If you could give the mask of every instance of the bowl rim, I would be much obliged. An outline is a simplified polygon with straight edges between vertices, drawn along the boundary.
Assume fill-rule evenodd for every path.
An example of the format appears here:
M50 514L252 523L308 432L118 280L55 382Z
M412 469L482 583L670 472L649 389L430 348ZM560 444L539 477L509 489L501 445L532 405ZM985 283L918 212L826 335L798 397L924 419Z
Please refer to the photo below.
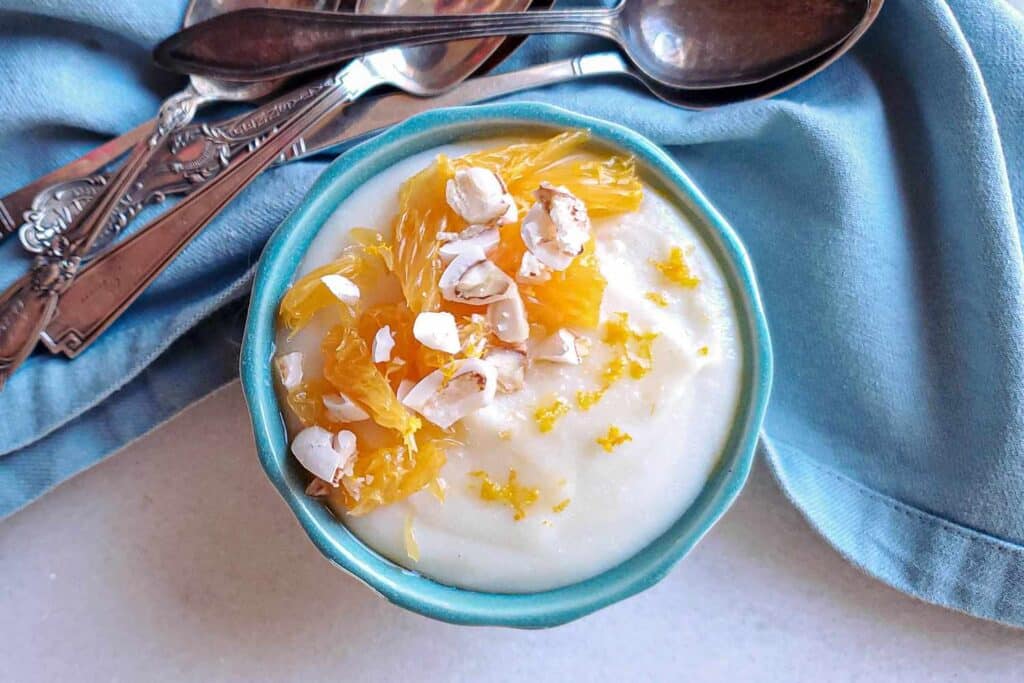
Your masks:
M518 102L438 109L422 113L345 152L326 169L300 203L271 236L257 267L241 352L240 369L243 391L248 405L261 466L315 546L330 560L392 603L425 616L454 624L544 628L572 621L642 591L660 581L729 508L741 490L750 471L772 381L772 355L768 329L751 262L735 232L672 158L653 142L622 126L542 103ZM715 470L687 511L657 539L620 564L584 581L537 593L515 594L474 591L445 585L392 563L365 545L319 503L304 495L304 484L289 461L288 441L276 394L271 362L276 346L277 305L313 238L341 201L370 178L405 157L467 137L498 137L495 128L588 129L595 143L634 154L644 171L687 213L724 272L736 310L744 352L744 379L733 429Z

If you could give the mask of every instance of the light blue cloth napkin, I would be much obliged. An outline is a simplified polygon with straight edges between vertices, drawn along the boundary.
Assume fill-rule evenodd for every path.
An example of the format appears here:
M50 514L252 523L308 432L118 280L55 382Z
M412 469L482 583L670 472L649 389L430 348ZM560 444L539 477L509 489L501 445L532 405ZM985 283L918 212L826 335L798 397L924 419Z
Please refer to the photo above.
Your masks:
M877 24L853 53L810 82L776 99L700 113L675 110L619 82L566 84L516 97L546 101L625 124L666 146L735 226L748 246L760 276L776 352L776 382L762 447L786 492L814 526L845 556L868 572L910 594L982 617L1024 626L1024 283L1019 225L1024 187L1024 19L1000 0L889 0ZM262 244L324 166L319 159L268 172L208 230L97 346L72 364L44 356L34 357L0 397L0 515L9 514L234 377L245 293ZM0 193L6 193L154 114L160 99L182 83L148 67L148 49L179 23L184 2L141 3L134 0L0 0ZM578 38L530 39L505 68L576 54L601 42ZM0 246L0 286L25 267L12 245Z

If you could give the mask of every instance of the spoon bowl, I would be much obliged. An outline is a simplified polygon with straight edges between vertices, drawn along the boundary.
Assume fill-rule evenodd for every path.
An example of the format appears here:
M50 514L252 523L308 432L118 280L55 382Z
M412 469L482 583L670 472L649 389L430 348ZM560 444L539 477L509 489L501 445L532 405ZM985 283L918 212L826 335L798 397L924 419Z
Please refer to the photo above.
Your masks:
M250 82L300 73L370 52L396 46L423 45L465 38L552 33L579 33L599 36L616 42L644 78L662 87L686 89L706 89L742 86L775 77L832 50L854 31L870 10L870 0L687 0L676 2L657 0L623 0L615 8L519 13L371 18L348 13L253 9L222 15L182 31L164 41L155 51L156 63L171 70ZM238 36L259 36L253 39L231 40Z
M365 55L362 60L375 76L399 89L413 94L426 96L448 90L478 71L505 40L500 37L415 46L397 47ZM490 12L523 12L531 7L531 0L396 0L358 0L356 12L373 15L448 14L454 13L479 14Z
M694 90L742 86L760 82L802 65L837 45L854 30L865 14L867 1L856 0L792 2L787 0L712 0L666 3L661 0L626 0L617 9L619 14L615 25L619 44L651 86Z
M204 22L217 16L245 9L266 8L310 10L334 12L342 8L342 0L192 0L186 9L183 25L187 27ZM211 101L244 102L259 100L278 90L288 79L282 78L258 82L241 82L229 81L192 74L190 78L190 86L199 95Z
M714 89L686 90L667 88L644 81L644 85L654 94L667 103L689 109L704 110L739 102L768 98L792 89L827 68L851 49L861 38L874 22L884 4L884 0L870 0L868 12L854 31L833 49L781 74L752 84ZM634 79L643 80L639 74L631 73Z

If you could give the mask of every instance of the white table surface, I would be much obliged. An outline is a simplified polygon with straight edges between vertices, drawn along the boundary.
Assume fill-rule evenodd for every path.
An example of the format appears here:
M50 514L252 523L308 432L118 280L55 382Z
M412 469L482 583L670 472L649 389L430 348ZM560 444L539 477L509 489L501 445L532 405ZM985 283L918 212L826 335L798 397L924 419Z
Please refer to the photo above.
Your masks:
M240 388L233 384L0 525L0 682L69 681L217 681L390 682L525 681L590 682L675 681L901 681L1012 681L1024 678L1024 633L918 602L868 577L841 559L783 498L765 466L759 463L737 504L666 580L651 590L568 626L541 632L453 627L395 609L322 559L259 470Z
M765 466L759 465L736 505L684 562L654 589L568 626L541 632L452 627L394 608L321 558L259 469L239 386L234 383L175 420L0 524L0 681L333 681L444 681L626 682L639 681L1001 681L1020 680L1024 667L1024 632L977 620L913 600L873 580L842 560L782 497Z

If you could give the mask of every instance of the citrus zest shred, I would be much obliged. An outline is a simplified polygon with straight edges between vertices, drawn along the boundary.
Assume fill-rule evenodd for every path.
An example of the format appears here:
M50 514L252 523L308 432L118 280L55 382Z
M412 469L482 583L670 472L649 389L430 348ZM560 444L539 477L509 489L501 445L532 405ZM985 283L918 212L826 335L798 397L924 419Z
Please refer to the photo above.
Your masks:
M703 357L709 355L709 347L707 346L702 346L697 350L698 355Z
M605 369L604 376L606 383L620 379L626 371L634 379L640 379L650 371L653 363L653 342L659 337L657 332L641 332L631 327L627 313L618 312L613 319L606 321L603 342L618 349L619 353Z
M621 431L617 426L611 425L606 434L596 439L596 443L600 445L605 452L611 453L617 447L626 442L632 441L632 437L628 433Z
M514 468L510 468L506 484L495 483L485 471L474 471L469 475L480 480L479 496L483 501L504 503L514 510L513 519L518 522L525 517L528 509L536 503L539 498L539 489L525 486L519 483L517 473Z
M581 390L576 392L576 401L577 405L581 410L586 411L598 403L603 398L605 390L585 391Z
M459 367L455 360L451 360L439 369L442 374L442 386L447 386L450 381L454 378L455 374Z
M588 410L601 400L609 388L627 375L634 379L640 379L650 372L653 364L653 341L659 337L657 332L640 332L630 325L627 312L619 312L605 322L603 342L614 349L615 353L602 369L599 376L600 388L592 391L578 391L576 395L577 406L582 410Z
M552 507L552 512L557 514L562 512L570 505L571 499L567 498Z
M459 335L462 348L462 354L467 358L481 358L487 349L490 328L485 318L479 315L472 315L459 322Z
M695 288L700 284L700 280L693 274L685 259L682 248L678 246L672 246L666 261L651 261L666 281L687 288Z
M447 487L446 481L441 477L436 477L427 484L427 490L431 493L438 502L443 504L445 502Z
M669 303L663 292L649 291L645 293L645 298L659 307L664 308L668 307Z
M540 406L534 411L534 418L537 423L541 433L547 433L552 431L557 421L569 413L570 406L562 397L557 397L552 403Z
M411 513L406 515L404 527L404 543L407 556L414 562L420 561L420 551L419 546L414 534L413 523L413 516Z

